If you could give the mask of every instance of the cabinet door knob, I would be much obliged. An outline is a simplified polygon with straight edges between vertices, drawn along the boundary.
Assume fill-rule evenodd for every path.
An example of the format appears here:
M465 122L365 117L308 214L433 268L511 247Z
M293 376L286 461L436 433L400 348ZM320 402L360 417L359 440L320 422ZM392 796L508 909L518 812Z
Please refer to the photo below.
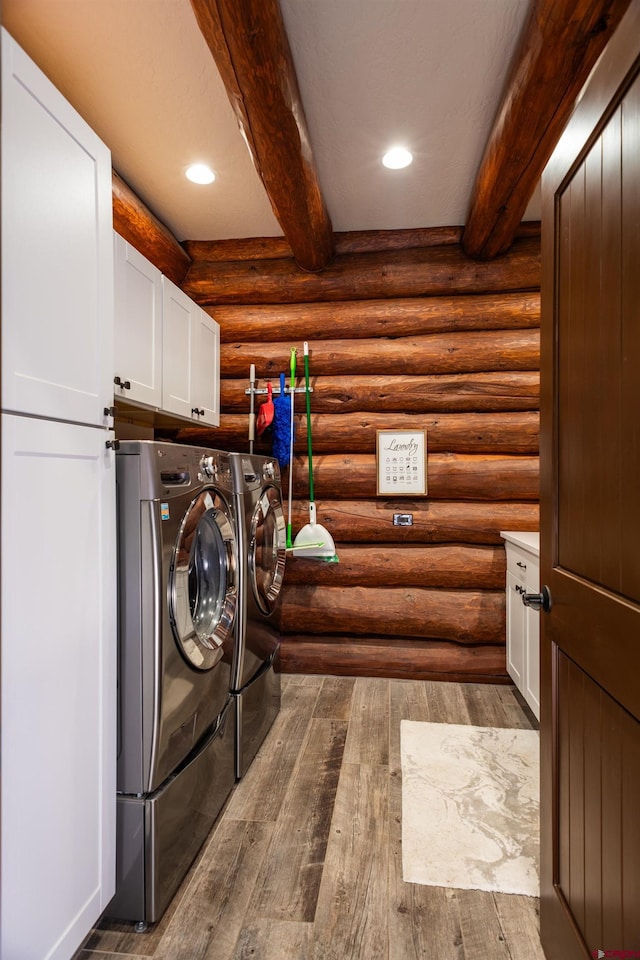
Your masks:
M549 612L552 604L550 591L545 584L539 594L534 594L522 593L522 601L524 605L538 611Z
M192 408L192 414L199 416L204 416L206 410L195 407L196 408Z
M130 381L126 380L123 381L119 376L114 376L114 384L122 388L127 390L131 389L131 385Z
M107 449L112 449L116 452L120 446L120 442L117 438L113 440L105 441L105 445Z
M527 564L520 561L518 561L516 565L520 568L526 570Z

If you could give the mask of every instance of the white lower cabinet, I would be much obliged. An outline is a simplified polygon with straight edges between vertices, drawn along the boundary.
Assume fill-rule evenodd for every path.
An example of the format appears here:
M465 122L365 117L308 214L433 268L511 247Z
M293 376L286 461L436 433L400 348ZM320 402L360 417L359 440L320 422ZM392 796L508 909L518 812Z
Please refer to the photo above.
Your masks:
M540 713L539 694L540 620L540 613L522 602L524 593L540 593L539 554L539 534L529 532L501 531L500 535L504 538L507 558L506 592L507 650L507 671L538 720Z
M115 890L116 743L116 687L115 454L105 445L114 435L103 429L8 414L2 416L2 805L2 919L0 956L8 958L69 960L105 908Z

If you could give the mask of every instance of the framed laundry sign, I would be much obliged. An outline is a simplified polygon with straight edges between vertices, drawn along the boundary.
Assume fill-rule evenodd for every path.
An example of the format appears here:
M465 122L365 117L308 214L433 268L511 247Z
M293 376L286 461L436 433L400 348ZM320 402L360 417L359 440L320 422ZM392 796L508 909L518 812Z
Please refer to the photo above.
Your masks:
M377 496L427 496L427 436L425 430L378 430L376 441L377 485Z

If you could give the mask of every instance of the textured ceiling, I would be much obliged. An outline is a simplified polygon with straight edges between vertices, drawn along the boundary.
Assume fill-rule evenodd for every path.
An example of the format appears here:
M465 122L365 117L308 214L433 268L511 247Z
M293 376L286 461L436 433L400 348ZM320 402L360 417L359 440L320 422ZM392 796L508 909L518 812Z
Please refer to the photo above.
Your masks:
M507 76L510 61L529 11L530 0L281 0L322 188L335 231L459 225L465 223L472 186ZM3 0L3 24L111 148L114 167L178 239L205 240L282 235L251 160L208 49L200 34L188 0ZM379 162L387 145L404 142L414 154L414 163L404 170L387 171ZM197 161L210 163L218 176L211 186L194 186L183 177L187 165ZM539 199L535 195L524 218L539 219Z

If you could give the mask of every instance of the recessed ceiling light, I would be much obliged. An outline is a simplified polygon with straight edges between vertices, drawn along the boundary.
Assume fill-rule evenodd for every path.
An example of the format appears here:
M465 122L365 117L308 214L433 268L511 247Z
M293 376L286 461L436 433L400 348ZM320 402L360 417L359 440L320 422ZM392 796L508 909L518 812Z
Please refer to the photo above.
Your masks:
M187 178L191 181L198 184L209 184L215 180L215 173L207 166L203 164L194 164L187 169L186 174Z
M412 154L404 147L397 146L392 148L385 153L382 160L383 165L390 169L400 169L406 167L412 162L413 158Z

